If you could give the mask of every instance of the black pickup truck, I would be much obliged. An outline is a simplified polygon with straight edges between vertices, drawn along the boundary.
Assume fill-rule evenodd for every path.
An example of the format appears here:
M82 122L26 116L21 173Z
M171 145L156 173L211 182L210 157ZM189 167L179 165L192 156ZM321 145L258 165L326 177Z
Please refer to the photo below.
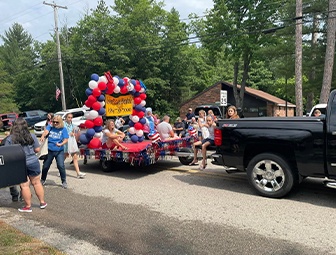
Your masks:
M258 194L268 197L282 197L286 195L306 177L315 177L327 179L324 183L329 187L335 187L336 171L336 89L330 95L325 115L321 118L313 117L271 117L249 118L230 120L229 119L219 120L219 126L215 131L215 135L216 153L212 154L213 164L224 166L225 170L229 172L243 171L247 172L248 181Z

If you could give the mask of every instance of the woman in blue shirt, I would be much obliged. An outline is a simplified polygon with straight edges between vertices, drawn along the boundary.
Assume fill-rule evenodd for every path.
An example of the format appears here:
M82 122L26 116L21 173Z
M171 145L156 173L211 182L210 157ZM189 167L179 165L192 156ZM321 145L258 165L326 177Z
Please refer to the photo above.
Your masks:
M47 159L44 161L42 169L41 183L44 185L47 177L48 172L54 158L56 159L57 167L59 171L63 189L67 189L68 186L66 180L66 175L64 161L64 146L68 141L69 135L65 127L64 128L64 123L60 115L55 115L53 118L52 125L48 125L44 131L41 137L40 141L43 142L46 136L48 136L48 152Z

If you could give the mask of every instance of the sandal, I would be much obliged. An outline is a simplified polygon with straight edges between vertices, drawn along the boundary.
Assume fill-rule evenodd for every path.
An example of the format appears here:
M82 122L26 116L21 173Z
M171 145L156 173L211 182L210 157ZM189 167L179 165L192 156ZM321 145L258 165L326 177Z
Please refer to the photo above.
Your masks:
M198 162L196 161L192 161L189 165L189 166L198 165Z

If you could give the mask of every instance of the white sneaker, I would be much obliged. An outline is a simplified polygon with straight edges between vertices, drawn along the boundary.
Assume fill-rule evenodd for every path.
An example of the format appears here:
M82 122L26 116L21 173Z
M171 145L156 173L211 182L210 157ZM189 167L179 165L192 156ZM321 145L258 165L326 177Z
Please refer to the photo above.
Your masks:
M77 178L82 179L86 176L86 174L81 172L77 175Z

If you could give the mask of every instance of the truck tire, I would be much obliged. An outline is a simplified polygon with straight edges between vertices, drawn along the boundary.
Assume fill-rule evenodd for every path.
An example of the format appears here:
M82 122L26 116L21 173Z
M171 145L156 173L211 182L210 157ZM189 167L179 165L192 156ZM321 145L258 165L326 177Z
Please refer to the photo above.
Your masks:
M115 171L114 165L112 160L107 160L106 156L105 158L104 156L101 160L100 158L100 166L102 171L105 172L111 172Z
M247 174L248 180L251 185L257 193L263 196L273 198L279 198L284 196L290 192L294 186L295 182L293 173L291 168L289 164L281 157L277 155L270 153L263 153L254 157L249 163L247 167Z
M181 164L185 165L189 165L194 159L194 157L179 157L179 160ZM178 151L183 152L188 152L193 153L193 149L191 148L183 148Z

